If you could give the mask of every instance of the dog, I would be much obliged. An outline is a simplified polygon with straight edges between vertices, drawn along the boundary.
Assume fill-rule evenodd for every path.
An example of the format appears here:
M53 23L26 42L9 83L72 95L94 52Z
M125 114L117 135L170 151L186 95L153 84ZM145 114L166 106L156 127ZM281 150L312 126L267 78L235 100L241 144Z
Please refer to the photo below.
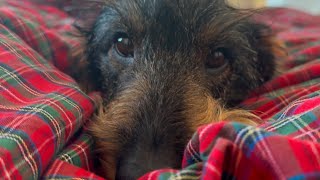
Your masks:
M90 125L90 131L94 138L103 176L112 179L135 179L152 170L163 168L180 168L183 152L189 139L198 127L209 123L230 120L255 125L256 116L248 111L235 108L253 90L272 78L276 70L277 65L276 58L280 53L280 46L269 27L259 23L250 18L252 11L238 9L231 7L223 0L104 0L101 11L90 26L86 28L80 27L86 39L85 58L88 64L88 76L86 82L90 82L92 89L100 91L103 96L104 102L94 120Z

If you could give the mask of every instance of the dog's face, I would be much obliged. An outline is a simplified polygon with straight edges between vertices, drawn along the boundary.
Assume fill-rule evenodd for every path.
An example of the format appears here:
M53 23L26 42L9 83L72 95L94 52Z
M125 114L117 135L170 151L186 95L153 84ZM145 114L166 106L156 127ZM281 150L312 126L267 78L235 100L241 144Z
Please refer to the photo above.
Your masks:
M88 34L87 55L91 70L91 76L98 88L104 95L106 106L104 111L92 126L93 133L96 138L104 170L109 178L128 179L134 179L153 169L170 167L179 168L185 145L192 134L199 125L210 122L217 112L215 108L219 106L219 102L223 102L229 105L235 105L245 98L249 91L271 78L274 70L274 57L268 29L264 26L251 22L246 18L248 14L227 6L223 0L106 0L103 11L97 19Z

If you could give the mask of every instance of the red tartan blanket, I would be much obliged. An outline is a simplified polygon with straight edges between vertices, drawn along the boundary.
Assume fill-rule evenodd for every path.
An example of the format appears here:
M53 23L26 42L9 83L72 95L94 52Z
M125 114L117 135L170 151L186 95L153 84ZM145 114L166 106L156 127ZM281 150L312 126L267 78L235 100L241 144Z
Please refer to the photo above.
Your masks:
M64 73L72 66L71 49L79 47L80 43L78 39L72 35L72 20L67 14L53 7L36 5L20 0L0 0L0 59L0 177L4 179L38 179L42 178L55 179L103 179L94 174L93 163L93 141L83 128L95 109L94 101L99 97L94 94L86 95L77 86L73 79ZM320 179L320 75L320 17L312 16L304 13L286 9L273 9L265 12L258 18L271 25L278 34L279 38L285 41L289 48L289 58L282 60L290 70L268 82L263 88L257 90L243 103L243 107L251 109L265 121L258 129L236 123L219 123L201 127L186 147L182 170L173 170L167 169L155 171L145 175L140 179L282 179Z

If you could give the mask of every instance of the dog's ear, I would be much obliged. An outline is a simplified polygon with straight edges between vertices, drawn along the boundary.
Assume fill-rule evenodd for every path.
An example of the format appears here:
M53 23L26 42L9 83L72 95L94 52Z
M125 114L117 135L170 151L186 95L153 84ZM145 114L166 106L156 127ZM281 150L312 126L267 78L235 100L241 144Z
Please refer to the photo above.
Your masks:
M252 49L257 53L257 67L264 81L267 81L271 79L273 75L275 75L281 68L282 64L280 62L282 61L277 61L278 58L282 58L287 56L285 49L284 43L277 39L275 34L269 26L251 21L246 24L245 33L248 38L250 44Z
M80 33L80 35L87 36L91 35L90 34L91 27L92 27L96 19L102 10L105 5L107 1L108 0L72 0L68 5L64 7L64 10L69 13L69 14L75 18L74 26Z
M67 74L74 78L79 85L82 90L87 93L93 91L95 88L91 81L88 81L90 78L88 70L89 63L87 59L85 49L87 41L91 34L91 29L97 17L100 13L104 6L107 0L73 0L66 2L64 2L63 9L75 19L73 26L78 30L72 33L80 40L81 44L73 48L72 57L69 61L72 61L72 65L66 71Z

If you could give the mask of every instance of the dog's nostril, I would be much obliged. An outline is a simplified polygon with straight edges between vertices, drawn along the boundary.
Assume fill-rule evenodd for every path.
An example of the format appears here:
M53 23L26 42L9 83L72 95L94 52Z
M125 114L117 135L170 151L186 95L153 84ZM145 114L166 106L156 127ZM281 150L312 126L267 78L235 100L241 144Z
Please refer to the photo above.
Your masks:
M130 164L126 164L123 166L119 167L119 168L116 174L116 180L135 180L139 178L148 172L145 172L141 171L141 167L140 169L139 165Z
M142 158L139 155L137 156L141 158L137 158L136 159L137 155L134 155L127 158L120 160L118 163L116 175L116 180L131 180L138 179L146 174L151 172L155 170L167 168L178 168L178 167L180 163L177 164L175 163L181 161L174 158L170 158L169 156L160 157L159 155L147 156L149 158Z
M135 180L139 178L139 177L132 176L126 175L118 175L116 178L116 180Z

